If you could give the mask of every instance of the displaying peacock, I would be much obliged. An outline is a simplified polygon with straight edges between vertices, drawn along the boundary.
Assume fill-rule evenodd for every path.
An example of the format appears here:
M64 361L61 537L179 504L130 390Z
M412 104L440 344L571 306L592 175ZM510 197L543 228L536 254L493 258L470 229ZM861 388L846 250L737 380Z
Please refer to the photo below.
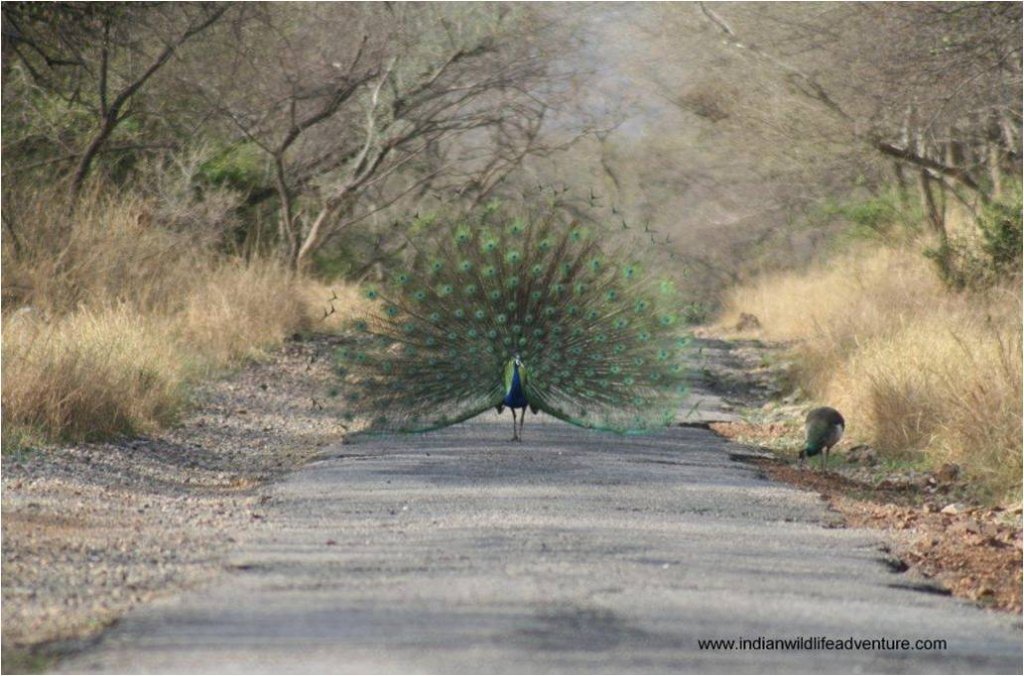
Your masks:
M621 432L643 431L673 422L686 389L683 357L686 340L680 332L675 285L645 272L637 261L606 253L593 233L555 210L515 217L493 207L470 220L428 224L408 238L416 256L386 282L366 289L370 309L355 324L357 338L351 346L339 351L339 371L345 378L346 417L366 421L368 431L427 431L460 422L490 409L513 410L513 440L520 440L527 410L542 411L575 425Z

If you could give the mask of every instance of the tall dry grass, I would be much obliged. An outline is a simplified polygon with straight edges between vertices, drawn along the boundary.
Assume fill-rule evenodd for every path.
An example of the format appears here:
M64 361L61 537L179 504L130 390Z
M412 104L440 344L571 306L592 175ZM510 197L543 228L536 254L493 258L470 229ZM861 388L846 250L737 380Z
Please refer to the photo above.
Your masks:
M895 458L922 458L934 464L951 461L960 464L982 492L996 499L1020 496L1022 464L1022 303L1016 288L992 290L983 294L952 294L940 283L927 260L914 250L877 248L860 250L813 271L770 276L730 292L722 325L729 326L742 311L757 315L765 338L796 341L797 380L814 399L838 407L846 414L851 434L870 441L879 450Z
M9 425L22 426L46 435L78 440L105 438L115 434L145 431L173 421L186 402L184 385L189 367L179 347L167 338L170 327L166 319L149 318L126 309L99 311L85 309L54 322L44 321L27 313L5 319L3 331L3 420L6 433Z
M306 277L298 276L273 261L244 261L218 253L207 238L193 238L153 218L160 211L144 199L133 195L113 197L96 190L72 207L57 193L40 193L22 201L13 216L18 240L5 236L3 249L2 410L4 432L13 438L92 439L155 429L174 420L186 405L189 385L243 359L259 356L293 333L312 329L332 293L326 286ZM334 319L343 316L356 294L343 288Z
M279 265L267 262L223 264L212 269L194 284L184 301L184 306L178 315L178 338L194 352L202 355L215 366L262 354L266 348L278 344L294 332L307 330L313 326L313 314L316 310L307 300L304 289L314 283L307 279L297 277Z
M211 269L214 259L208 246L201 245L185 231L177 231L153 220L157 207L138 195L104 192L97 185L72 205L67 196L55 189L6 197L5 208L7 221L12 224L14 235L5 232L3 243L3 302L5 311L26 306L50 316L62 316L83 307L96 308L125 305L146 313L172 311L180 305L188 288Z

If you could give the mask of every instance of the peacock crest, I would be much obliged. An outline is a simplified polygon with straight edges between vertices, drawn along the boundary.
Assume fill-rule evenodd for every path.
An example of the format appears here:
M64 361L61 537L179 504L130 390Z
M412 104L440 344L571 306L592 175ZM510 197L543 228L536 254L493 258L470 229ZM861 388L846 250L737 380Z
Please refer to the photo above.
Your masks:
M674 284L647 273L638 262L607 254L591 231L555 211L515 217L493 208L472 219L430 224L429 230L409 236L415 259L384 282L365 289L370 309L355 324L356 341L338 352L338 372L345 377L346 417L365 420L369 431L427 431L460 422L509 401L507 370L514 359L523 369L521 387L529 406L576 425L625 432L646 430L673 422L686 389L682 357L687 340L681 335Z

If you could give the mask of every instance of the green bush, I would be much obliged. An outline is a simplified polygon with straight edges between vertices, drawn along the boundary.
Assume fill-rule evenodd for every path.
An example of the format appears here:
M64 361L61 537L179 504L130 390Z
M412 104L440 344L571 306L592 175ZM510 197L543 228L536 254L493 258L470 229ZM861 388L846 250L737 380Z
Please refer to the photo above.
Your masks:
M952 236L937 246L926 250L925 255L937 264L939 274L948 286L956 290L986 288L1020 277L1022 269L1022 207L1021 186L1015 185L1006 195L985 205L979 214L976 223L978 236Z
M826 209L829 214L843 218L853 226L848 235L857 239L882 240L891 243L908 235L915 235L919 233L923 217L919 207L912 206L913 203L905 193L901 193L896 187L877 195L866 199L848 201L832 205Z
M1018 183L1012 189L1009 195L1003 199L992 202L984 207L978 221L978 226L982 236L981 250L988 259L996 272L1013 274L1021 272L1022 252L1022 195L1021 187Z
M267 179L266 154L252 143L243 143L225 148L203 164L200 169L201 176L211 184L244 192L263 186Z

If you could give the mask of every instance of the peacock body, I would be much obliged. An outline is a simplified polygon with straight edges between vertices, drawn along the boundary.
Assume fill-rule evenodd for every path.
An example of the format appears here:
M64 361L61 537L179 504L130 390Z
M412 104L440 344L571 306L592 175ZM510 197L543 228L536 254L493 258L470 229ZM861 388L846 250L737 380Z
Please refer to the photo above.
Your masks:
M370 431L425 431L457 423L491 409L512 408L514 432L516 410L540 410L575 425L625 432L646 430L673 422L685 393L684 338L680 332L674 285L644 273L638 263L609 257L589 230L554 213L515 218L492 209L473 221L433 224L431 231L409 239L416 259L386 282L366 289L370 309L355 325L357 340L339 353L339 372L346 378L346 417L364 419Z

